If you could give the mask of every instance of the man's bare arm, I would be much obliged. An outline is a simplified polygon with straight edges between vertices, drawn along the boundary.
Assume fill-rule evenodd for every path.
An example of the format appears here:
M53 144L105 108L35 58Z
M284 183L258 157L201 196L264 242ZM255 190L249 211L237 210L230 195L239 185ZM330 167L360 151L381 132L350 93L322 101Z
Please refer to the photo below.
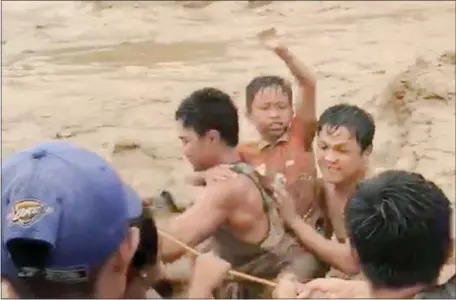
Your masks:
M289 224L289 226L305 247L324 261L333 267L349 275L355 275L359 273L360 269L358 263L352 255L350 247L347 243L343 244L327 239L318 233L309 225L302 220L297 218L293 222Z
M285 63L298 82L301 92L301 100L296 110L296 118L299 122L299 133L306 149L309 150L312 148L312 143L315 132L317 120L315 99L316 81L316 77L315 73L296 57L288 51L287 47L281 44L275 28L273 28L263 31L258 34L258 38L263 45L270 50L274 51Z
M316 110L316 74L300 60L290 52L286 46L279 45L273 50L285 63L299 84L300 90L300 96L301 98L296 108L296 117L300 122L303 142L307 150L311 149L312 143L316 128L317 121Z
M227 200L230 192L229 185L224 183L210 185L206 187L199 198L194 202L193 206L177 217L171 220L166 228L161 228L166 232L180 241L192 247L200 243L209 237L219 226L225 222L230 212L231 203ZM164 262L172 261L177 259L185 253L185 249L173 242L164 238L160 240L161 256Z

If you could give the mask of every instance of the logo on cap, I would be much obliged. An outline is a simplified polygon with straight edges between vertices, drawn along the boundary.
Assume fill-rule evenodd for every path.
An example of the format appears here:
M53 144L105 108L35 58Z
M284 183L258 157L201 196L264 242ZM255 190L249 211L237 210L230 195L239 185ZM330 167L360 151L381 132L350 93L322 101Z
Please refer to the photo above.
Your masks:
M54 210L45 204L38 200L28 199L30 200L22 200L15 202L7 216L7 219L11 225L15 224L23 226L30 226L41 218L45 215L50 213Z

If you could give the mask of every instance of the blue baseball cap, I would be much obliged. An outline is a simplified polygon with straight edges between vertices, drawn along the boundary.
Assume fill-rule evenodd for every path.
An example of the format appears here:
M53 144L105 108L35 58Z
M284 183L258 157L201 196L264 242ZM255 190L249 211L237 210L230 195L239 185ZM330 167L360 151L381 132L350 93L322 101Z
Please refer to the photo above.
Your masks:
M31 148L15 153L2 162L1 197L2 263L2 276L9 279L33 277L38 271L47 280L71 283L87 281L89 271L101 266L111 254L116 251L126 236L131 221L140 218L142 208L140 198L130 187L123 183L115 171L108 163L95 153L78 147L68 142L54 141L39 144ZM32 266L18 266L15 258L21 255L13 245L20 241L31 241L46 245L49 250L44 268L38 270Z

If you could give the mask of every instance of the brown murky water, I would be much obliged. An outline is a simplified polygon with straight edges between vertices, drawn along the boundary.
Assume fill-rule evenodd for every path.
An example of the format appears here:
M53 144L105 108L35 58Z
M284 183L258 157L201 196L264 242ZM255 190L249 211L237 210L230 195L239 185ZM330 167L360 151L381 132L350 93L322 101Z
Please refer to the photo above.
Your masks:
M290 77L282 62L257 44L255 33L275 25L289 47L318 72L319 84L318 93L319 111L334 103L347 101L361 105L374 112L378 106L373 99L385 89L386 85L395 75L413 65L417 57L437 57L446 51L455 51L455 5L451 2L298 2L257 1L255 5L248 5L247 1L217 2L201 5L201 0L183 4L176 1L141 2L137 1L36 1L2 2L2 150L4 155L38 141L57 138L70 139L99 152L112 161L124 177L138 189L142 195L150 196L166 186L180 194L185 194L181 178L188 168L180 156L179 145L174 133L173 112L180 99L194 89L204 86L215 86L231 92L242 109L243 105L243 88L254 75L269 73ZM377 165L389 168L393 163L378 145ZM135 142L141 146L113 153L115 144ZM253 130L243 121L243 138L254 137ZM444 150L454 156L453 137ZM450 160L454 174L454 159Z
M244 86L253 76L270 73L291 77L282 62L259 46L255 38L256 33L275 25L287 45L318 72L318 112L332 104L344 101L360 105L372 112L379 123L373 162L378 168L401 167L421 172L439 183L454 201L455 185L455 68L455 2L375 2L285 1L248 5L246 1L217 1L207 4L196 1L184 4L177 1L142 2L138 1L2 1L2 152L4 156L13 151L39 141L58 138L71 140L97 151L112 162L122 175L146 198L165 188L172 190L183 203L189 191L181 179L190 169L180 156L179 144L174 132L173 113L179 101L194 89L206 86L215 86L230 92L242 110ZM243 119L242 139L255 137L252 129Z

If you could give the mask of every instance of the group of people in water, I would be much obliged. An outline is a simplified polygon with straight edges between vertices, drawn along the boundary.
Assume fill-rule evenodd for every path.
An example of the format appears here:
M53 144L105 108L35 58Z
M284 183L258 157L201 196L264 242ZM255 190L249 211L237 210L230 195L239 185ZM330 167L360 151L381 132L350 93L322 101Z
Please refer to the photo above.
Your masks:
M43 143L11 155L2 164L2 296L14 298L165 298L169 296L169 279L163 272L162 265L176 260L186 254L189 246L200 254L192 259L193 270L188 282L187 298L257 298L271 295L277 298L455 298L456 283L451 218L451 203L439 187L419 174L401 170L391 170L371 175L369 157L373 150L375 123L369 112L355 105L335 104L316 117L316 75L280 43L272 31L261 36L262 43L282 59L298 82L300 91L297 107L293 107L293 94L291 84L279 76L262 76L254 78L246 87L246 113L262 139L245 143L239 141L239 111L228 94L216 88L205 88L194 91L179 104L174 116L184 154L195 170L188 182L201 188L190 207L158 228L151 213L132 189L120 180L115 171L95 153L63 141ZM268 285L237 277L238 272L266 280Z

